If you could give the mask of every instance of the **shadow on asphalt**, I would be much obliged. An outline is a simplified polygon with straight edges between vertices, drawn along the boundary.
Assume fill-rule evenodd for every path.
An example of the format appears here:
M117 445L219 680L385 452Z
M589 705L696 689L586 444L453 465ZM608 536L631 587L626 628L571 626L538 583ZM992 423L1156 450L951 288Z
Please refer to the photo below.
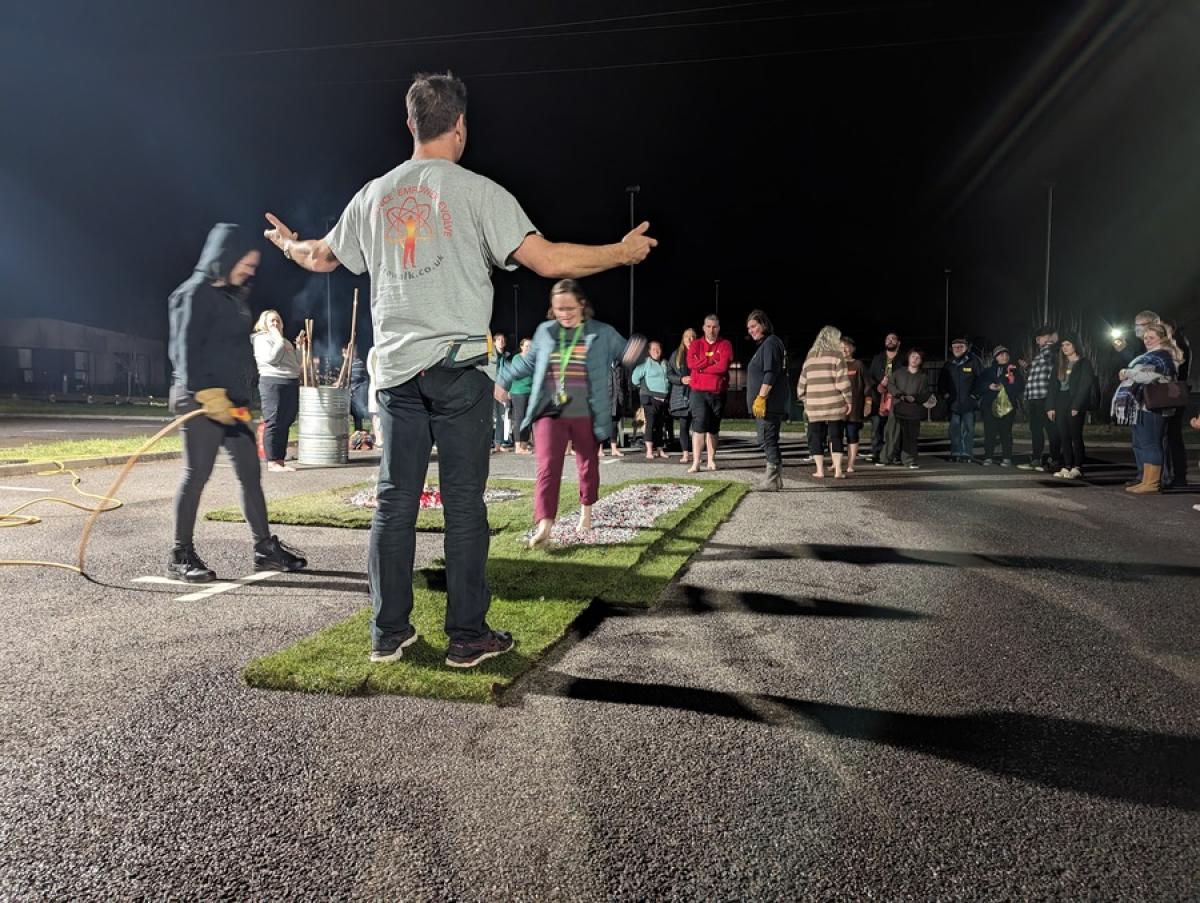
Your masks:
M1114 562L1079 559L894 548L890 547L846 546L828 544L785 544L769 546L739 546L709 542L698 559L703 561L742 560L807 559L867 566L905 564L929 565L946 567L1039 570L1063 572L1102 579L1126 582L1143 579L1177 576L1200 577L1200 565L1121 561Z
M668 590L661 600L661 606L647 613L656 616L663 616L738 611L789 617L818 617L908 621L928 618L925 614L906 609L862 603L851 603L819 598L795 597L764 593L715 590L694 586L677 586ZM615 614L619 616L625 612L619 609Z
M996 711L934 716L810 701L763 694L726 693L688 687L575 677L552 671L547 682L529 693L600 702L674 709L757 722L893 747L929 755L1006 777L1013 777L1048 787L1115 800L1200 812L1200 738L1111 726L1055 717Z

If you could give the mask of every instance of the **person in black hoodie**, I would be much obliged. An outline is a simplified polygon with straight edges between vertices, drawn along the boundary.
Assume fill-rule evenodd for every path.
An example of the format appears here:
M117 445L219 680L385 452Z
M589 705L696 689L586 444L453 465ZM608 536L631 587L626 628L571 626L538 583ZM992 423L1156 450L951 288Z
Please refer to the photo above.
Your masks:
M747 367L747 405L756 420L757 439L764 450L766 461L766 472L763 479L752 488L761 491L777 491L783 488L782 461L779 440L782 420L786 417L789 395L785 345L774 333L771 321L762 310L754 310L747 317L747 331L758 347Z
M1094 369L1090 361L1082 356L1075 340L1065 337L1060 340L1057 370L1051 380L1047 400L1047 416L1057 427L1061 440L1063 467L1054 476L1067 479L1077 479L1082 476L1082 468L1085 458L1083 431L1087 411L1092 408L1096 382Z
M219 448L224 446L231 458L241 489L241 507L254 539L253 559L255 570L296 571L308 563L270 533L254 434L246 424L251 396L250 375L256 371L252 350L246 339L253 320L245 299L261 256L237 225L222 223L213 226L192 276L173 292L169 300L169 355L175 374L170 396L173 413L182 414L202 408L208 416L191 420L182 427L184 471L174 502L175 527L174 546L166 569L169 577L192 583L211 582L216 576L194 551L193 536L200 495L212 471Z

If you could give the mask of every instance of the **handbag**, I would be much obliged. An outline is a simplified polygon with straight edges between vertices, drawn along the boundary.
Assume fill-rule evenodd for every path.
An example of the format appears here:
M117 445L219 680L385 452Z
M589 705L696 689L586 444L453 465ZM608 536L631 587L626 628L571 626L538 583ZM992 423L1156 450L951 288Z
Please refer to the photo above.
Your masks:
M1143 395L1143 407L1154 411L1184 408L1188 405L1189 393L1187 384L1176 380L1166 382L1150 383L1145 385Z
M884 393L881 398L879 409L879 416L884 417L891 415L894 403L894 397L889 393Z

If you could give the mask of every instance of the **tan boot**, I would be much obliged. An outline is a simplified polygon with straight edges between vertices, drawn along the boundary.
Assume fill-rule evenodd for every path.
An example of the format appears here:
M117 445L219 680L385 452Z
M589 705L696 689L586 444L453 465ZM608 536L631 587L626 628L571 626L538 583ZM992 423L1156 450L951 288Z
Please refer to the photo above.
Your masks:
M1151 494L1160 492L1160 482L1162 469L1161 465L1144 464L1142 482L1135 486L1128 487L1126 491L1135 494Z

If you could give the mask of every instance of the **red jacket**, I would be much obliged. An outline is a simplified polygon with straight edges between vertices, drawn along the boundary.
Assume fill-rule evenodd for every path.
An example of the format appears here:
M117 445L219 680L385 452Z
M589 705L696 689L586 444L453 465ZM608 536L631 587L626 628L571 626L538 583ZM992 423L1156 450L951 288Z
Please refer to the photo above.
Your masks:
M687 360L691 375L690 390L723 394L728 384L728 370L732 360L732 345L727 339L719 338L716 342L711 344L703 337L698 337L688 346Z

